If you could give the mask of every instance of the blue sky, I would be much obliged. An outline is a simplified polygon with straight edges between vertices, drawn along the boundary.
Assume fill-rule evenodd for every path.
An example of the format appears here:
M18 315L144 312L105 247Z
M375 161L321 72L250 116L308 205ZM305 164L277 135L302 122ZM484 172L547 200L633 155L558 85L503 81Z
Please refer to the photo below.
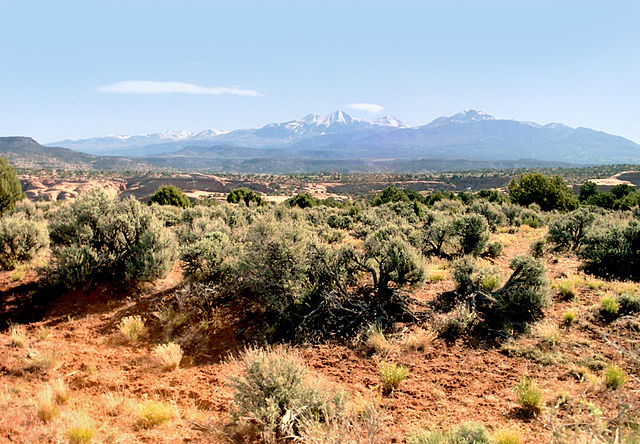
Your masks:
M591 127L640 141L640 2L634 1L409 1L232 1L58 1L0 0L0 99L0 135L29 135L42 142L109 134L136 134L169 130L234 129L299 118L308 113L326 114L340 107L361 118L390 113L412 126L468 108L480 109L497 117ZM351 104L373 104L385 108L378 113L346 108Z

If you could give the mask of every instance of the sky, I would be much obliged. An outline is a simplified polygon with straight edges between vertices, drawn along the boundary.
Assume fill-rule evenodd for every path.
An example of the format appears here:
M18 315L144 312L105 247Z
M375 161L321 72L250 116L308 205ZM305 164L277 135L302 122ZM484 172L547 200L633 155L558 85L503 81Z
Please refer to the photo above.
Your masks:
M0 135L29 135L42 143L112 134L144 134L170 130L237 129L296 119L310 113L327 114L340 108L357 117L373 119L390 113L410 126L425 124L438 117L452 115L464 109L478 109L500 118L588 127L640 141L640 1L503 0L467 1L278 1L164 1L160 0L58 1L0 0Z

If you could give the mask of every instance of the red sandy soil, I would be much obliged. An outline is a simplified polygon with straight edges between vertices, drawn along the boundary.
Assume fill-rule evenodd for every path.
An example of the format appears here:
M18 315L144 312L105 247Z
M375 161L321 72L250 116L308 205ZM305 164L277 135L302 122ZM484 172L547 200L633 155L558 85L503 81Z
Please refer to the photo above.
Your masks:
M63 442L75 412L84 411L91 418L98 442L229 442L229 406L233 396L228 378L238 371L237 364L227 358L243 349L235 333L243 324L241 307L222 307L206 336L188 338L188 333L177 339L184 343L186 352L179 369L169 372L158 370L149 359L154 346L166 339L156 314L182 280L179 264L167 278L131 297L112 299L100 291L63 297L49 306L42 320L27 325L27 346L12 347L8 333L0 336L0 442ZM544 365L525 357L505 354L496 346L468 344L462 340L452 344L434 338L420 352L399 345L386 355L373 354L356 344L326 344L293 347L309 368L347 390L353 396L374 396L385 415L380 442L404 442L408 433L419 427L448 427L463 422L481 422L491 429L512 428L518 430L526 443L549 442L553 431L577 423L599 428L617 415L620 402L639 408L639 364L640 324L638 317L620 319L608 324L599 321L595 308L603 294L613 291L613 284L603 283L599 290L581 284L577 300L561 301L554 290L554 301L543 323L559 325L567 308L578 310L577 322L569 329L561 329L562 340L558 346L543 346L535 334L524 335L514 342L518 348L533 347L560 357L557 364ZM623 367L629 379L619 391L607 390L598 379L599 371L581 380L575 374L576 362L594 355ZM59 407L60 414L46 425L38 418L33 397L55 377L62 377L71 389L70 401ZM526 419L521 415L513 387L524 374L536 378L544 393L545 407L536 417ZM170 423L146 430L136 426L135 407L144 398L161 400L174 406L177 413ZM531 241L543 235L545 231L526 228L496 235L506 242L505 254L494 263L506 274L510 257L526 252ZM382 359L409 366L409 378L387 398L381 395L378 364ZM116 326L125 315L140 314L150 328L147 336L138 344L125 343ZM58 366L46 371L25 371L25 359L29 350L53 350L58 356ZM572 256L547 256L550 282L577 272L578 261ZM413 295L418 301L429 301L440 292L454 288L448 269L442 282L427 284ZM6 301L21 301L11 296L36 276L27 272L20 283L14 283L4 271L0 275L0 293ZM589 401L603 412L601 417L590 412ZM37 336L41 326L49 329L45 340ZM560 395L566 395L566 403L556 403ZM425 324L424 329L435 329L435 324Z

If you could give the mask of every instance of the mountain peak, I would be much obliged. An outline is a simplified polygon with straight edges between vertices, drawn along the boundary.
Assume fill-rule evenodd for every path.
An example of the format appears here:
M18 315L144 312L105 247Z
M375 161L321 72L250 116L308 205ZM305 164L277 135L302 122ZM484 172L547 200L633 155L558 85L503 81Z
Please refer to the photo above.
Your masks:
M384 126L400 128L406 128L407 126L401 121L395 117L390 115L386 115L388 116L383 116L376 119L372 122L375 125L380 126Z
M342 110L339 109L331 114L325 117L322 123L325 126L330 126L336 124L347 124L351 123L355 120L348 114Z
M493 116L481 111L473 109L468 109L454 115L448 118L451 120L464 121L476 121L491 120L495 120Z
M449 117L441 117L436 119L426 126L438 126L453 123L464 123L482 121L495 120L493 116L481 111L472 109L468 109L453 115Z

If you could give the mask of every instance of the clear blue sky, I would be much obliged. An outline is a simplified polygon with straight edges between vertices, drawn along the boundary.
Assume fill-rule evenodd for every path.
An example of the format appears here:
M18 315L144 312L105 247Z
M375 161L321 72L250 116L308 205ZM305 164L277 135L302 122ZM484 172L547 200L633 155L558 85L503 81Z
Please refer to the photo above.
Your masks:
M135 134L169 130L234 129L299 118L308 113L327 113L354 103L376 104L386 108L379 114L392 114L412 126L468 108L480 109L496 117L584 126L621 135L640 143L640 1L406 1L228 1L56 1L0 0L0 135L29 135L42 142L109 134ZM376 117L373 112L353 111L359 117ZM177 82L181 83L120 83L126 81Z

